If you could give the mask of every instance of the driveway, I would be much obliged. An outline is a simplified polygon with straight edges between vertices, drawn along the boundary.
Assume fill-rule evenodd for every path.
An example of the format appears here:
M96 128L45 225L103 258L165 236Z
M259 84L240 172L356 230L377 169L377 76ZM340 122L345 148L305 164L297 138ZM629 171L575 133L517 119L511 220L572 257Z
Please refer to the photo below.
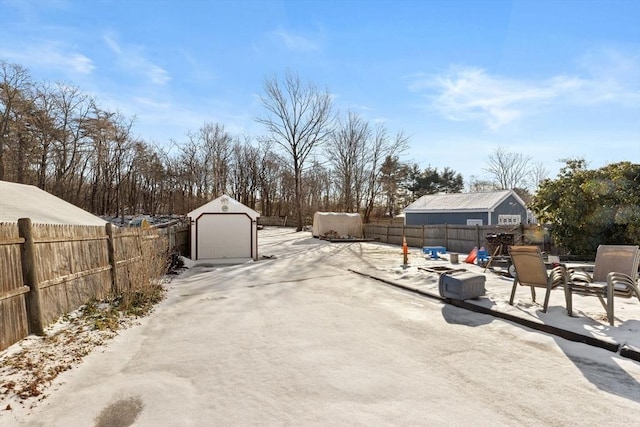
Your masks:
M387 257L363 256L380 250L401 257L399 250L363 243L333 244L311 238L310 233L268 228L259 233L259 253L273 258L234 266L197 263L171 282L168 296L151 315L87 357L81 365L59 376L48 398L33 409L0 414L0 424L39 426L120 426L373 425L635 425L640 419L640 364L611 352L570 341L403 291L349 271L349 267L374 268Z

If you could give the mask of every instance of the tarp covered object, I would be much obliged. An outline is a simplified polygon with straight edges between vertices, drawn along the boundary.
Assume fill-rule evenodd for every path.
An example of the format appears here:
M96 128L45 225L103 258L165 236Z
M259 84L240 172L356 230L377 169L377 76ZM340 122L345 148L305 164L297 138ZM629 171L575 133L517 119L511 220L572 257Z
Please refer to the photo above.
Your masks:
M323 212L317 212L314 214L313 227L313 237L319 237L331 235L343 238L349 237L356 238L363 238L363 232L362 219L359 213L345 213Z
M85 226L104 226L107 221L57 197L35 186L4 181L0 181L0 222L16 223L20 218L30 218L33 224L87 225Z

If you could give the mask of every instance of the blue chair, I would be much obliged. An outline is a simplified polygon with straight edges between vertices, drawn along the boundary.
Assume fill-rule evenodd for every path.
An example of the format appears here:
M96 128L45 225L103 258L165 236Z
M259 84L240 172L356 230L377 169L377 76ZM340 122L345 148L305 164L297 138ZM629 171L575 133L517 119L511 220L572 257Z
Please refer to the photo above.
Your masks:
M478 265L483 265L489 261L490 257L489 252L486 250L480 249L482 250L478 250L477 254L476 261Z

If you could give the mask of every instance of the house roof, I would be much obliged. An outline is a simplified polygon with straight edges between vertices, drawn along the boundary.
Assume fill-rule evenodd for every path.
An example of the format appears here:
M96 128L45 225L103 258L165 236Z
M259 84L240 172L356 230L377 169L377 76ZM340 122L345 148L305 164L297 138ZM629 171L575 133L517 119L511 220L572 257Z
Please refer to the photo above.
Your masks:
M464 211L488 211L494 209L511 195L525 208L525 202L512 190L502 190L493 192L463 193L454 193L427 195L423 196L405 208L404 212L412 213L421 212L441 212Z
M195 219L205 213L244 213L253 219L256 219L260 216L259 213L236 200L225 194L207 203L188 213L187 216Z
M0 180L0 222L16 223L20 218L30 218L32 223L45 224L82 225L103 226L108 222L35 186L15 183Z

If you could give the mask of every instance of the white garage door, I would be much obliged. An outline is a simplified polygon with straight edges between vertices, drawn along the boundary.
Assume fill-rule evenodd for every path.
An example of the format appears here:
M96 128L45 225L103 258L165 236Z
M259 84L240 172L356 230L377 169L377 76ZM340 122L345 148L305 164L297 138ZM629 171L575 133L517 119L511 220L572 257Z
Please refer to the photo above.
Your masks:
M247 215L241 214L206 214L197 219L197 259L245 258L251 258L252 254L251 248L252 240L251 230L252 226L251 220Z

